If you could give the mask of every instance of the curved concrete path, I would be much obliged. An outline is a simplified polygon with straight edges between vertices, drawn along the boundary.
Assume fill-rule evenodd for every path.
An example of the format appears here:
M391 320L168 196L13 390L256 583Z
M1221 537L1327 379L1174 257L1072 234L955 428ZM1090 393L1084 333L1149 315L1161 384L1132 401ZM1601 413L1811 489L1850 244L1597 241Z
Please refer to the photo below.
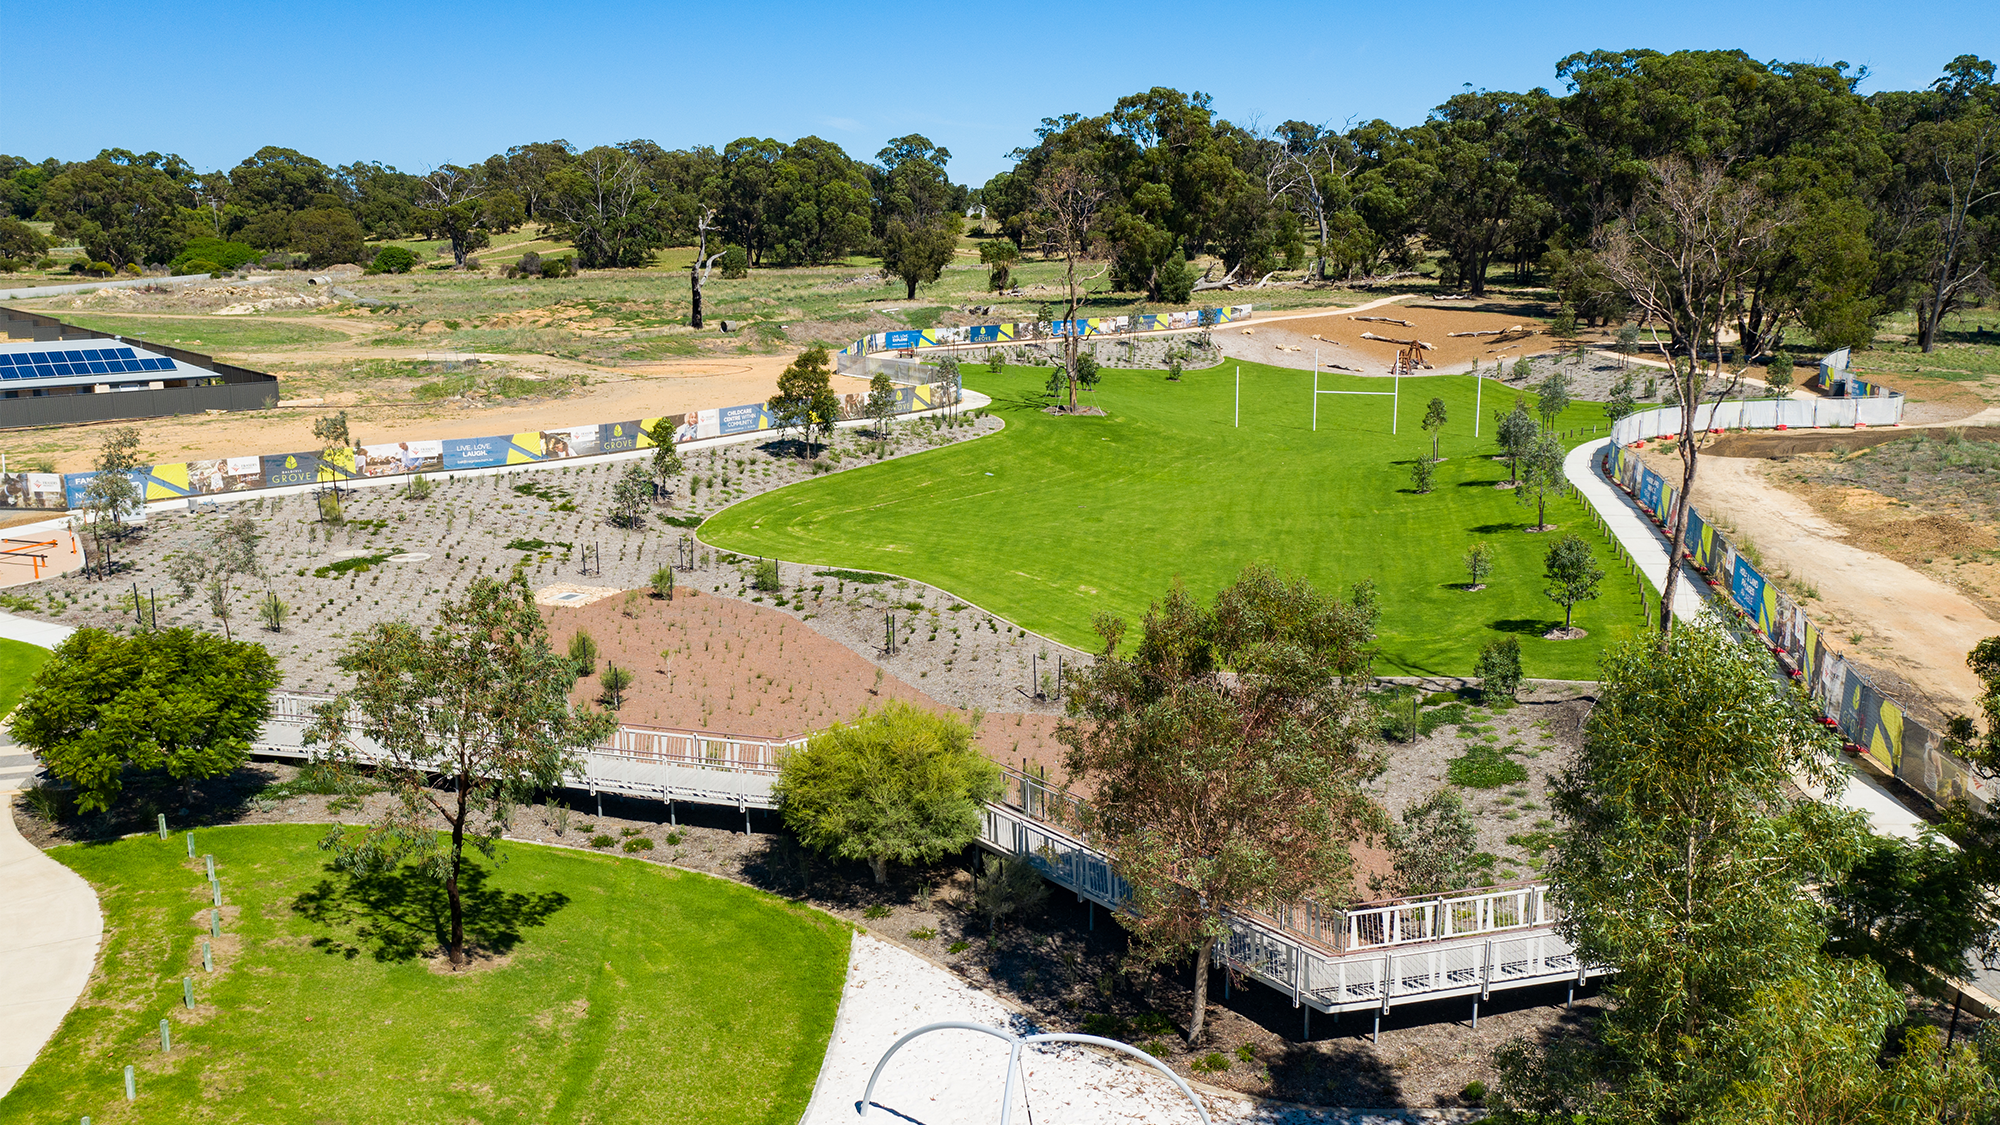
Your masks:
M7 807L0 819L0 980L6 983L0 990L0 1096L4 1096L59 1027L92 976L103 931L103 919L95 893L86 881L22 838L13 823L11 787L0 794Z
M12 741L0 726L0 849L0 1093L3 1097L58 1028L92 976L103 930L103 918L94 889L76 874L21 837L13 821L14 794L29 781L36 769L32 754ZM72 631L65 627L0 613L0 636L52 648Z

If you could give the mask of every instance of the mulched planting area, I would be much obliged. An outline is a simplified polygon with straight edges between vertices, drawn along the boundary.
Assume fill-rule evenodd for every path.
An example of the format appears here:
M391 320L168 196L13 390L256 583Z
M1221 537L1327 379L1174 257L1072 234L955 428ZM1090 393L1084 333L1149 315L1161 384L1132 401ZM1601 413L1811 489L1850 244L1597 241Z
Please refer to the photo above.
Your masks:
M976 438L1000 429L998 418L968 415L942 429L929 420L897 423L885 449L860 431L840 431L830 454L814 463L796 457L796 443L780 440L689 453L670 503L650 509L640 527L627 530L608 524L611 488L627 463L611 462L474 478L435 478L420 499L403 486L357 489L345 496L342 524L322 523L310 496L270 497L187 512L153 513L147 525L113 550L120 569L109 581L70 575L10 588L0 599L0 609L78 627L135 629L134 586L150 623L224 631L203 589L178 590L168 564L178 552L204 552L224 521L242 510L255 525L264 577L239 577L228 603L230 632L263 643L278 660L284 688L309 691L338 690L346 681L333 664L343 640L386 620L426 623L438 602L458 595L477 574L503 578L518 564L536 590L564 582L617 591L645 586L657 568L691 561L677 581L702 593L760 604L795 618L815 618L818 631L869 656L886 645L885 614L897 614L897 651L881 663L950 706L1037 710L1031 673L1045 660L1076 659L1078 653L991 619L935 589L870 573L853 580L781 564L782 592L752 590L756 560L701 548L690 530L667 521L703 519L733 502L807 478ZM279 633L262 627L255 609L269 590L292 611Z

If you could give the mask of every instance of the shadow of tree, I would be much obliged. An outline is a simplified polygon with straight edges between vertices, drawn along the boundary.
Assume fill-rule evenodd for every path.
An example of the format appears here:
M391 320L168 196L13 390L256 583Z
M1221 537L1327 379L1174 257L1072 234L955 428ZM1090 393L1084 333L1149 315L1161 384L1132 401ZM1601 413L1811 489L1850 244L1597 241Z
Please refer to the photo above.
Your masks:
M293 912L332 931L312 940L313 948L351 960L366 951L378 962L408 962L449 943L449 908L443 884L414 866L405 865L383 872L349 872L327 865L327 876L293 900ZM468 859L460 872L460 890L467 943L495 956L507 954L523 940L523 930L541 925L570 902L569 896L557 891L523 893L493 887L488 869Z
M1560 625L1561 621L1537 619L1506 619L1493 622L1490 627L1495 630L1510 633L1539 636Z
M1510 522L1508 523L1492 523L1473 527L1467 530L1477 534L1494 534L1525 529L1529 525L1524 522Z

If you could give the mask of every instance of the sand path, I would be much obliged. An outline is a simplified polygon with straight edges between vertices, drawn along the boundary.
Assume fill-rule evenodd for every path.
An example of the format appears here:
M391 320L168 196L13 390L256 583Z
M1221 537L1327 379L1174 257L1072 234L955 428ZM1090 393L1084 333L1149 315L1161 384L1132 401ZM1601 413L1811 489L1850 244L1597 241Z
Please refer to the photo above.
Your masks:
M2000 626L1970 599L1911 567L1847 543L1848 531L1814 512L1804 500L1771 484L1764 476L1768 462L1723 457L1704 458L1692 500L1701 512L1742 528L1766 560L1818 591L1821 597L1808 603L1808 613L1842 649L1854 651L1864 662L1896 673L1940 713L1971 713L1982 686L1964 662L1966 653L1982 639L2000 634ZM1848 639L1857 633L1864 638L1858 646Z

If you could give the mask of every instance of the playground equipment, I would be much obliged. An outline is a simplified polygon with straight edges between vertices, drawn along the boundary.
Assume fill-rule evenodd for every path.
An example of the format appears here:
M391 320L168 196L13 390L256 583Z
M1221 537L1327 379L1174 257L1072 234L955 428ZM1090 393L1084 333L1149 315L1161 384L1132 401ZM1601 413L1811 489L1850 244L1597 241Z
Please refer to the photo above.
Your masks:
M1402 339L1379 336L1371 332L1363 332L1362 339L1399 345L1400 349L1390 368L1393 374L1414 374L1420 369L1428 370L1432 367L1425 359L1423 353L1434 349L1434 345L1417 339Z

